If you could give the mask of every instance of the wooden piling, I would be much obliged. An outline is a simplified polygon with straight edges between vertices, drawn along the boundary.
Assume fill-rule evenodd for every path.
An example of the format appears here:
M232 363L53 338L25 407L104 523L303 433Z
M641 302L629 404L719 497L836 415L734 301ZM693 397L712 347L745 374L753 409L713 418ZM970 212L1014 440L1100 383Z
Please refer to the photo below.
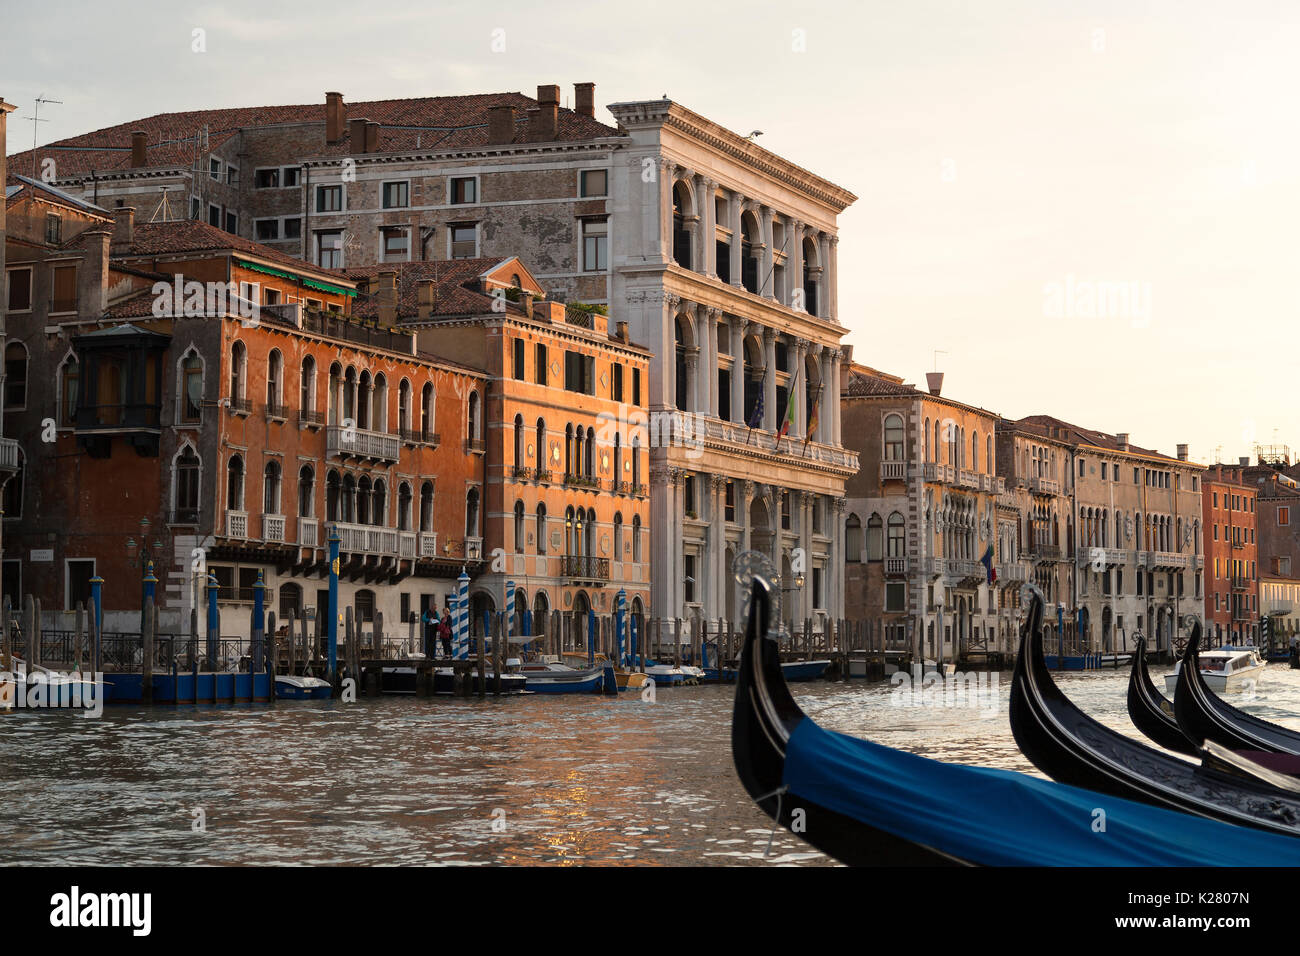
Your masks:
M353 608L349 606L345 609L344 622L344 633L346 645L344 658L347 669L351 672L349 676L355 679L360 677L353 668L352 658L355 647L354 634Z
M493 686L493 695L500 696L502 689L501 675L504 664L504 658L502 654L502 644L504 640L505 626L505 613L498 613L494 622L495 628L493 639L493 651L492 658L494 671Z
M296 618L293 609L290 609L286 620L287 656L287 674L294 675L297 673L296 668L296 647L295 630Z
M478 678L477 676L478 688L478 694L480 698L486 697L486 689L485 646L488 636L485 632L477 642Z
M79 672L83 670L85 613L84 602L78 601L75 608L74 639L74 670Z
M275 613L271 612L268 617L269 624L267 630L267 646L269 654L266 670L269 678L271 699L275 698L275 676L277 671L278 657L278 638Z

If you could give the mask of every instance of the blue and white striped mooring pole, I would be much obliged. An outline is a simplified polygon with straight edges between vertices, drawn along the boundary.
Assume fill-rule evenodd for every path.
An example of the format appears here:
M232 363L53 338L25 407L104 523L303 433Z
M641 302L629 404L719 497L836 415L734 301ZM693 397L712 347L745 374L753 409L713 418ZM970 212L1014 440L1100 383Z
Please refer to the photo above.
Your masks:
M339 567L340 537L336 527L331 526L328 541L329 553L328 604L327 637L328 671L327 678L332 685L337 680L337 664L339 609Z
M509 645L509 640L513 630L513 623L515 612L515 581L507 580L505 584L505 623L503 628L501 653L503 658L508 655Z
M627 597L624 589L620 588L616 596L616 645L618 660L621 666L626 664L624 635L625 627Z
M455 611L456 619L457 636L456 655L457 659L465 660L469 659L469 629L470 625L468 593L469 577L463 567L457 583L457 598Z

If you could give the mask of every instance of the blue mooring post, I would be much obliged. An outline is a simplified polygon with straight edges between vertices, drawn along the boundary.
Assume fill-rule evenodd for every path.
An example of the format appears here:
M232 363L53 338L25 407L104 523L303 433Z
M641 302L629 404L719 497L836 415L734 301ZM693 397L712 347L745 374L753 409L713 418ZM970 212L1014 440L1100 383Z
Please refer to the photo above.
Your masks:
M331 526L328 542L330 559L329 570L329 585L327 634L328 638L328 671L327 678L332 685L337 679L337 662L339 607L338 587L340 538L336 527Z
M219 586L214 573L209 572L207 582L208 609L207 630L207 650L208 670L215 673L218 668L219 620L217 605L217 598Z
M263 571L259 568L257 579L253 587L254 593L254 610L251 637L250 660L250 673L256 676L262 669L263 643L265 626L264 603L266 586L263 576Z
M91 597L95 624L94 633L94 644L92 651L93 672L98 674L102 672L102 587L105 580L97 574L90 580L91 590Z

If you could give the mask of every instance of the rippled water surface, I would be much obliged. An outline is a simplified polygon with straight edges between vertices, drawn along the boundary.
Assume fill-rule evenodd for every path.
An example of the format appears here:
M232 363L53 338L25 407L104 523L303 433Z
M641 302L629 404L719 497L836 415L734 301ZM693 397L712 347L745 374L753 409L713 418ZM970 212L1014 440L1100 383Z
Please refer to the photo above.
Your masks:
M99 720L51 711L0 713L0 845L5 863L618 864L647 865L827 865L832 862L784 830L774 833L740 786L732 766L729 739L733 687L662 688L654 704L632 697L530 696L487 701L413 698L169 709L109 707ZM995 707L901 706L889 683L804 684L794 688L804 708L826 727L939 759L1035 772L1015 746L1006 718L1010 673L1003 673ZM1110 726L1136 737L1125 711L1126 671L1061 675L1060 684L1080 706ZM1253 701L1232 701L1269 719L1300 730L1300 672L1271 664ZM206 831L194 832L195 813L202 810Z

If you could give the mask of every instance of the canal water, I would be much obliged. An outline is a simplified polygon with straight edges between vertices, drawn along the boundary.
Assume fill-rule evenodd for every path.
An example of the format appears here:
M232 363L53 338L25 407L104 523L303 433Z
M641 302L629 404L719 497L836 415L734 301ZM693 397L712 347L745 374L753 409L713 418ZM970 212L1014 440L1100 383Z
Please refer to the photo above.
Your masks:
M783 830L774 833L737 782L728 747L734 687L661 688L654 703L626 694L616 699L546 695L479 700L391 698L376 700L148 709L108 707L98 720L54 711L0 713L0 844L6 864L266 864L831 865L829 860ZM794 686L801 704L823 726L943 760L1035 772L1015 746L1006 717L1011 673L1002 673L993 694L950 708L932 697L908 699L889 683L819 683ZM1136 737L1125 711L1126 671L1060 675L1060 682L1071 698L1100 721ZM1300 672L1272 664L1260 680L1257 699L1233 701L1262 716L1300 730Z

